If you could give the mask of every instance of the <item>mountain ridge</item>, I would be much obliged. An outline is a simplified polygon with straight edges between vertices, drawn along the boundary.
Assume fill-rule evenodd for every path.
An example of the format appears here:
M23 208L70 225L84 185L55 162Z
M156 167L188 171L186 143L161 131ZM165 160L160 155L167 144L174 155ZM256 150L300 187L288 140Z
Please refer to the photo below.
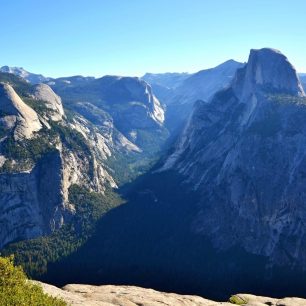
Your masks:
M287 197L297 205L296 210L300 212L303 196L297 188L298 171L302 171L303 158L302 140L305 136L304 125L292 127L291 122L304 114L305 95L294 69L284 56L278 51L270 49L251 50L248 65L238 72L231 87L216 94L209 105L198 103L175 151L165 163L164 169L175 169L186 176L188 181L194 184L194 188L206 193L202 198L198 217L193 226L194 230L205 235L212 235L211 239L215 246L226 249L235 244L244 245L247 251L270 256L271 261L282 263L293 261L305 265L301 249L289 250L284 253L276 245L281 244L283 249L286 238L294 229L290 227L291 221L286 221L277 212L279 204L285 210ZM228 219L220 223L217 231L212 225L218 220L220 211L212 206L216 200L223 211L227 211ZM286 157L286 168L283 173L279 172L272 177L275 169L282 169L282 157L275 148L288 150ZM281 185L286 190L282 200L275 194L269 192L268 185L276 191ZM243 228L249 237L241 236L238 231L244 227L249 221L251 229ZM293 216L289 210L287 218L303 218L301 214ZM270 221L266 223L261 220L261 216ZM296 146L299 153L290 151ZM264 156L259 155L259 150L266 152ZM253 205L247 204L251 197ZM298 237L303 239L302 231ZM277 79L270 79L272 74ZM260 237L267 237L259 242ZM236 214L236 219L230 221ZM278 96L281 92L285 96ZM262 232L265 227L266 234ZM297 165L296 160L301 161Z
M86 209L86 202L100 209L100 197L107 202L109 194L99 176L86 176L99 164L102 168L100 173L106 181L105 172L117 184L116 176L125 177L126 165L132 168L139 162L155 161L157 149L166 138L160 139L166 129L154 117L154 94L147 83L136 78L124 78L109 76L97 80L79 78L56 81L50 86L63 101L65 114L58 123L52 121L50 110L42 109L38 98L34 101L23 95L20 89L16 91L38 114L43 125L62 129L62 124L69 126L60 135L76 130L90 143L64 141L62 147L75 146L83 155L67 158L63 163L69 166L68 173L77 173L77 186L72 185L64 195L75 206L77 222L72 224L78 229L94 224L86 234L86 239L77 241L70 250L58 248L63 239L69 241L72 232L62 230L60 234L12 244L4 251L16 253L19 262L26 263L26 269L39 271L41 279L59 285L67 283L112 284L133 284L162 290L198 294L218 299L228 297L231 292L252 292L262 295L305 295L304 279L306 262L304 242L306 235L303 225L305 221L304 203L306 123L305 95L295 70L286 57L274 50L265 48L258 50L252 50L247 64L233 71L233 77L226 79L229 85L216 92L209 101L198 100L194 105L192 114L175 144L153 168L136 174L137 179L121 184L119 191L124 197L124 205L114 206L106 213L91 214L96 217L93 222ZM137 141L137 136L146 133L147 144ZM38 257L36 266L29 264L33 254ZM90 156L97 157L91 163L85 159ZM48 253L47 267L42 263ZM54 251L57 256L48 256ZM58 254L66 254L65 258Z

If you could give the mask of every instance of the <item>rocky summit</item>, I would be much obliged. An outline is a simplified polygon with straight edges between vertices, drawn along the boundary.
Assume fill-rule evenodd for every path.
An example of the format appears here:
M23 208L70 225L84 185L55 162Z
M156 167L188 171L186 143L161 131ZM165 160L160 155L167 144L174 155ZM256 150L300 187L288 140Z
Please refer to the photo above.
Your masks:
M0 102L1 112L3 115L1 119L1 124L5 130L12 130L14 134L14 139L32 138L33 133L39 131L42 127L37 114L33 109L23 102L12 87L8 84L0 83Z
M173 154L168 157L162 169L174 169L185 176L185 180L193 185L194 191L202 194L198 206L198 212L192 226L194 232L208 237L216 247L223 250L240 245L249 253L269 256L270 264L297 265L306 268L305 245L306 233L303 225L306 220L305 207L306 201L304 171L306 159L306 126L304 118L306 114L306 101L305 94L295 70L286 57L277 50L265 49L251 50L247 65L238 71L231 87L218 92L208 105L198 100L191 118L177 144Z

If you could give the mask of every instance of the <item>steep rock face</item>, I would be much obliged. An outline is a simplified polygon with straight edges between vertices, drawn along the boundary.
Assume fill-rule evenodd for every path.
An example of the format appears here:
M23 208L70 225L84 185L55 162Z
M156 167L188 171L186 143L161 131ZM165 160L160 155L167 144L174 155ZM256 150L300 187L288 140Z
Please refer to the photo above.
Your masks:
M302 86L295 69L284 55L277 50L266 48L258 50L251 50L247 67L246 65L245 70L238 74L233 86L238 93L244 98L253 91L262 90L270 91L297 96L304 96L305 94Z
M104 155L106 159L106 157L112 155L110 148L114 151L125 152L141 152L140 148L126 138L122 133L118 131L114 125L113 118L107 113L100 108L88 102L79 102L74 104L74 109L87 120L87 123L78 125L80 129L85 126L90 126L90 122L94 127L95 133L92 135L97 144L101 151L105 153ZM101 143L102 147L99 145Z
M32 137L34 132L36 132L40 130L42 126L38 118L37 114L34 110L24 103L11 86L7 84L0 83L0 108L1 114L0 125L6 130L13 130L14 135L15 139L30 138Z
M101 127L101 121L110 122L114 129L114 134L118 132L120 133L118 140L125 143L127 148L133 151L148 150L152 151L151 143L157 143L156 148L161 143L166 136L167 132L164 126L164 110L159 101L154 95L150 86L144 80L134 77L105 76L99 79L87 78L69 78L61 80L55 80L54 84L49 83L52 88L63 98L64 104L67 103L71 108L79 113L94 124L98 119L98 123ZM105 114L112 119L104 120Z
M39 84L33 87L33 94L35 98L35 99L45 101L45 105L47 108L49 112L52 121L60 121L64 115L64 111L61 99L58 95L57 96L54 92L48 85L44 84Z
M64 216L69 209L64 203L61 183L63 174L62 169L62 160L58 151L47 155L30 171L10 174L0 174L0 228L0 248L12 241L23 239L29 239L50 233L61 226L64 221Z
M114 104L121 104L124 108L124 106L129 109L121 115L125 117L120 120L118 118L118 124L124 123L127 124L127 121L132 120L134 128L145 127L148 125L157 124L161 125L164 120L164 112L157 98L153 95L151 87L146 82L139 79L140 78L106 76L96 81L101 87L102 91L102 95L105 99L107 103ZM111 108L109 112L112 112ZM131 118L128 116L134 116Z
M86 188L92 191L103 193L107 187L118 187L105 165L106 159L112 154L113 149L107 140L107 132L89 123L84 117L75 115L68 120L65 116L60 97L55 94L49 86L43 84L34 86L14 78L9 82L16 88L16 92L11 85L1 83L0 90L0 220L1 227L0 242L0 248L13 241L28 239L49 234L70 220L74 212L73 203L69 203L69 188L75 184Z
M306 159L306 126L304 118L306 117L306 102L305 95L295 70L284 55L277 50L265 49L251 51L247 66L238 71L231 87L216 94L210 104L198 101L190 119L175 149L163 166L163 170L174 169L184 175L193 186L194 190L202 196L198 204L198 211L192 226L194 232L207 236L218 249L227 249L241 245L248 253L269 256L272 264L293 264L306 267L305 247L306 229L303 225L306 221L305 206L306 200L304 171Z

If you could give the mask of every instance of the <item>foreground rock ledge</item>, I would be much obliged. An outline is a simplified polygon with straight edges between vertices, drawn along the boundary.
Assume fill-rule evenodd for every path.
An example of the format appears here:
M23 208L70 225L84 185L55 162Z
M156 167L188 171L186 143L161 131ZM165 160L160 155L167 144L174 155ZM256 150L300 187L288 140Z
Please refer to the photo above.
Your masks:
M39 282L35 282L41 285L46 293L55 297L59 297L65 300L70 305L74 306L78 305L95 306L160 306L164 305L185 306L187 305L196 306L234 305L228 302L217 302L205 299L201 297L197 296L182 295L171 293L167 293L156 291L152 289L147 289L131 286L116 286L110 285L98 286L71 284L67 285L61 289L51 285ZM236 301L241 305L256 306L264 306L269 305L274 306L306 306L306 300L298 298L290 298L276 299L245 294L235 294ZM244 300L245 304L241 304Z

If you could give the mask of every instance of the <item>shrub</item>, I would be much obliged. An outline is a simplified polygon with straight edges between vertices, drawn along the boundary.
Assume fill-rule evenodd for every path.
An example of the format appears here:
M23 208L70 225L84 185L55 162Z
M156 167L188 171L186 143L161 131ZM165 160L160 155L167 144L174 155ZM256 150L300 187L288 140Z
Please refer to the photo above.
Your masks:
M7 306L26 306L30 305L35 306L35 305L54 306L61 306L68 305L63 300L56 298L50 296L44 293L42 288L38 285L31 283L26 277L21 267L13 265L13 257L11 256L5 258L0 256L0 305Z
M236 305L243 305L247 304L247 300L243 299L244 298L237 296L239 295L234 295L230 297L229 302Z

